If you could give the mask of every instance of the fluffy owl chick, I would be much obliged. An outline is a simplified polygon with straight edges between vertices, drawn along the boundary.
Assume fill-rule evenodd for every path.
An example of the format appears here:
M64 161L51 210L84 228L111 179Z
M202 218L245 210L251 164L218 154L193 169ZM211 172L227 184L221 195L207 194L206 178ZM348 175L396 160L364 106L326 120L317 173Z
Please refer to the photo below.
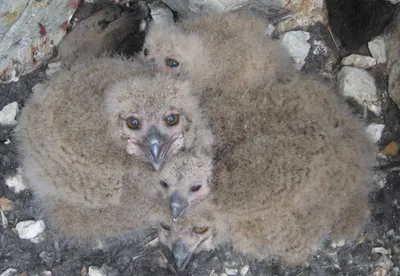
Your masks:
M212 172L212 162L213 160L211 155L201 154L194 155L183 151L182 153L173 157L172 160L168 161L158 175L159 179L157 184L148 188L150 194L154 195L157 203L159 204L163 204L164 208L170 209L174 220L178 220L182 216L200 200L206 197L210 191L210 184Z
M196 113L195 102L188 91L189 85L159 74L155 76L144 70L141 64L122 59L100 58L84 64L78 65L67 71L62 72L39 90L34 93L22 112L18 134L25 177L38 197L48 196L61 199L76 204L100 207L118 203L122 192L121 175L126 171L134 171L140 163L150 164L149 158L157 170L166 157L167 153L171 155L184 148L200 148L201 140L195 137L213 137L194 133L207 128L201 121L201 113ZM153 169L149 165L148 174ZM135 155L130 157L127 153Z
M182 21L179 25L167 25L155 24L151 26L146 38L141 56L146 60L153 62L161 69L176 75L189 77L197 88L201 86L201 90L210 87L215 89L232 90L245 90L258 85L263 82L277 78L283 72L292 70L292 66L288 55L278 42L265 38L265 23L246 15L240 14L219 13Z
M242 105L236 108L229 102L209 112L209 119L215 123L212 128L215 140L232 132L236 129L245 128L248 132L240 132L241 138L214 163L211 187L212 199L201 201L188 211L178 224L173 226L169 225L174 232L165 244L173 251L179 239L180 248L177 259L177 266L184 264L187 257L193 254L193 249L201 250L204 239L197 235L182 235L194 231L193 227L208 228L214 240L214 245L229 243L239 252L263 259L278 257L291 266L307 260L320 244L320 240L329 232L333 238L352 239L361 229L368 214L368 203L367 196L371 188L372 168L374 161L374 147L362 128L362 124L355 119L328 86L311 79L297 75L293 76L261 89L247 91L248 97L239 97ZM227 112L231 114L236 126L228 124L224 121L212 120ZM195 215L198 207L208 211L209 215ZM215 126L218 122L226 127L214 132ZM208 217L214 218L209 221L204 221ZM182 253L186 251L187 255L182 257Z

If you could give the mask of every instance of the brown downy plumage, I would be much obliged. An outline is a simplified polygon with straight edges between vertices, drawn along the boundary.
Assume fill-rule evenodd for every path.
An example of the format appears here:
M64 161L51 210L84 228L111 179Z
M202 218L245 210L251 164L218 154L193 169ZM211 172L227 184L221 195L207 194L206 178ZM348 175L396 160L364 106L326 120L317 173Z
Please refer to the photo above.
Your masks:
M220 13L185 20L176 25L166 26L159 24L152 24L145 40L144 49L140 56L145 60L153 62L161 69L180 77L189 77L195 86L203 90L207 88L228 90L242 90L243 94L246 90L264 83L266 78L271 80L279 77L281 73L292 70L292 64L285 50L277 42L265 37L265 26L263 22L245 14L237 14Z
M158 174L151 166L159 170L163 162L170 162L182 151L189 152L194 156L210 155L212 137L195 98L191 95L189 83L173 79L169 76L146 71L140 63L122 59L105 57L80 64L61 72L46 84L41 86L31 97L22 111L17 137L19 141L24 176L35 195L42 203L49 221L66 236L90 236L95 232L116 235L130 225L132 229L136 226L132 221L137 220L139 224L144 221L141 210L151 210L154 204L147 200L151 197L146 188L150 185L160 185L146 179ZM107 220L94 220L100 216L112 221L112 217L117 214L131 216L124 224L114 225L109 229L98 230L106 226ZM123 177L128 171L132 180L124 183ZM81 229L86 220L93 222ZM71 213L77 213L75 217L68 217Z
M298 75L293 75L260 89L253 89L244 94L232 92L231 98L225 96L217 108L209 108L208 112L215 140L234 134L239 138L214 164L211 186L212 197L199 202L182 217L178 223L163 225L160 239L173 251L179 268L184 268L194 249L200 250L230 242L237 251L261 259L281 258L283 262L292 265L305 262L318 247L322 238L330 232L333 238L351 239L360 231L368 214L368 193L371 189L372 169L374 161L374 147L365 134L361 122L353 118L344 103L340 102L331 88L312 79ZM180 186L188 186L193 183L182 183L176 179Z

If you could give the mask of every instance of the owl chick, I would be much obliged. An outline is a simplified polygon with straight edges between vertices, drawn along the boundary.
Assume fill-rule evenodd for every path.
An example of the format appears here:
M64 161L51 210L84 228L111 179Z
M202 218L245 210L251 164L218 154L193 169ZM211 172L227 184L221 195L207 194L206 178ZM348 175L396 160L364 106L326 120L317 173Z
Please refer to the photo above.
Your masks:
M349 239L354 237L362 227L368 214L368 203L367 196L371 188L372 170L374 163L374 147L362 128L362 124L353 117L329 86L300 75L294 75L260 89L248 90L245 95L232 94L232 98L241 103L238 108L233 101L227 101L218 108L212 109L208 112L215 140L228 135L238 129L241 136L214 164L211 185L211 197L201 200L174 224L162 224L160 240L174 252L178 268L183 269L194 252L230 242L238 252L262 259L280 258L289 265L304 263L319 246L322 238L330 232L333 239ZM215 119L226 113L230 114L235 125ZM191 186L176 180L179 186ZM224 127L217 128L218 123Z
M168 76L159 74L153 75L146 71L140 63L122 59L105 57L75 66L70 70L62 72L40 90L35 92L22 111L18 133L25 177L35 193L39 198L49 196L75 204L91 207L102 207L118 203L123 192L121 177L125 172L137 171L140 163L152 164L158 170L168 155L173 155L184 149L189 151L194 148L207 151L212 142L212 138L194 99L189 90L190 84L175 80ZM151 173L152 169L148 166L147 173Z
M179 25L169 25L153 24L150 28L145 40L141 58L153 63L159 68L175 75L190 78L196 87L202 91L207 88L220 89L227 91L232 90L240 90L245 91L250 88L262 84L266 79L270 80L278 78L282 72L293 70L289 56L279 43L265 37L265 26L263 22L244 14L238 14L218 13L182 21Z

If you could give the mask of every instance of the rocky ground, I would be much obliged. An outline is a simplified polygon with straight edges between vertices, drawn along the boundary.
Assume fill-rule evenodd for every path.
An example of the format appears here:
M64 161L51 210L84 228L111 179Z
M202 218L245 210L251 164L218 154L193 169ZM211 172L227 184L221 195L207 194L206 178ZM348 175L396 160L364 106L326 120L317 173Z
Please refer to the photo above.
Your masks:
M178 274L173 265L173 260L167 249L158 245L156 231L149 229L139 240L117 245L110 248L99 246L93 248L79 247L72 247L53 233L40 218L40 214L34 206L31 193L24 185L20 175L13 131L17 125L18 115L33 87L47 78L49 72L54 70L54 64L45 65L26 75L20 77L18 81L0 85L0 176L0 276L63 275L69 276L76 275L86 276L111 275L193 275L205 276L218 275L245 275L249 276L270 275L372 275L377 276L400 275L400 161L397 144L400 140L400 112L398 107L391 99L388 92L388 84L387 55L384 49L385 42L380 38L370 38L368 43L354 50L346 50L338 37L336 37L323 21L310 27L292 28L289 23L279 24L272 35L287 47L298 67L303 73L320 75L337 83L339 92L349 100L349 104L354 111L354 116L363 117L368 126L367 130L382 150L377 154L376 187L371 196L371 219L364 233L353 243L347 244L343 241L326 241L324 247L309 262L297 267L285 267L276 262L257 262L245 256L235 253L228 247L209 252L203 252L197 255L186 272ZM157 4L152 6L153 17L160 15L171 23L173 19L174 14ZM123 43L134 46L142 35L136 33ZM287 28L293 29L287 33Z

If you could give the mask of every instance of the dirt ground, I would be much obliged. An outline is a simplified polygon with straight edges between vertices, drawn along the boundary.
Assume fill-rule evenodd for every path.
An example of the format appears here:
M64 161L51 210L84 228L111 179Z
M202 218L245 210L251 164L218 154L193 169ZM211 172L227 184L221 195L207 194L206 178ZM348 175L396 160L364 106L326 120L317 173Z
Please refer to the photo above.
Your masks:
M91 266L101 267L106 275L195 275L201 276L220 275L230 268L239 270L245 266L250 266L247 275L257 276L262 275L370 275L400 275L400 230L399 226L400 216L400 158L396 156L381 156L378 161L377 172L383 179L383 187L376 186L375 190L371 195L371 220L364 234L354 243L334 247L328 239L323 249L315 255L309 263L296 267L289 268L273 262L258 262L236 253L229 248L220 248L211 252L198 253L186 272L178 274L173 267L174 262L167 249L161 246L143 247L157 236L156 231L149 229L140 240L121 244L108 248L99 249L76 247L72 247L53 233L46 227L43 241L37 244L19 238L15 228L16 222L32 219L40 219L40 213L35 207L31 193L27 190L17 194L5 184L5 178L16 174L18 166L17 154L13 137L13 127L0 126L0 197L6 197L13 202L14 210L5 212L8 222L8 228L0 227L0 275L8 268L15 268L18 272L14 275L45 275L43 271L51 271L51 275L62 276L85 275L84 271ZM43 81L46 77L45 73L46 67L43 67L21 78L18 82L9 84L0 84L0 109L9 103L16 101L21 109L35 84ZM391 141L400 141L400 112L397 107L386 95L382 94L384 100L382 117L378 118L368 115L366 121L386 124L379 146L383 146ZM386 86L387 80L384 69L376 68L371 71L377 79L378 86ZM323 67L320 60L307 60L306 73L318 71ZM382 247L387 250L384 254L372 252L372 248ZM316 28L313 32L320 37L324 31ZM354 108L356 116L362 116L361 110ZM5 143L9 139L12 143Z

